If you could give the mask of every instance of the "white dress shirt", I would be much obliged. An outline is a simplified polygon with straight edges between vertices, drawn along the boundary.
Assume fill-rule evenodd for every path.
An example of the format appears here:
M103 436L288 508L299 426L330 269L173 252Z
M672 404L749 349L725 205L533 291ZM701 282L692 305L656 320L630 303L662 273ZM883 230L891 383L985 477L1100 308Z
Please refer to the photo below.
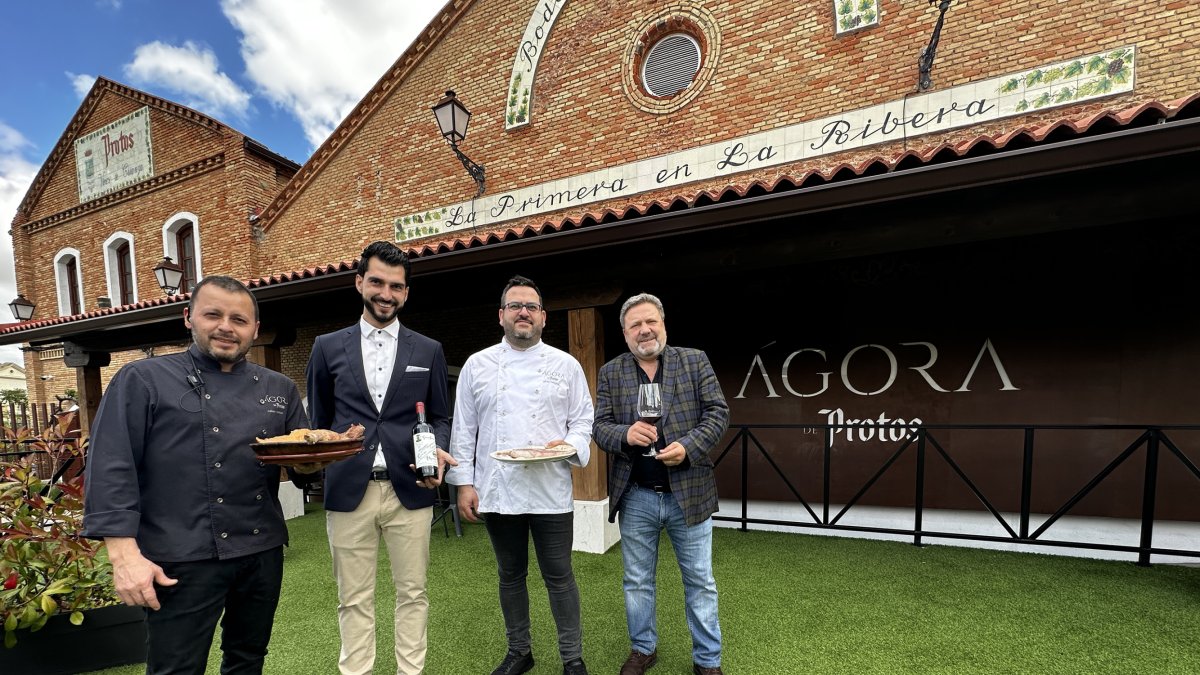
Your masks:
M571 466L584 466L589 462L593 404L581 365L570 354L541 342L522 352L503 341L470 356L459 373L451 439L451 452L460 465L448 468L445 480L454 485L473 485L479 496L479 511L506 514L540 514L572 512L573 506ZM561 438L577 450L577 455L566 461L518 464L497 461L490 454L495 451L548 443Z
M391 379L397 350L398 336L400 323L396 319L382 329L374 327L362 317L359 324L362 335L362 350L363 370L371 399L377 411L381 411ZM373 469L378 470L387 469L381 442L376 445L376 450Z

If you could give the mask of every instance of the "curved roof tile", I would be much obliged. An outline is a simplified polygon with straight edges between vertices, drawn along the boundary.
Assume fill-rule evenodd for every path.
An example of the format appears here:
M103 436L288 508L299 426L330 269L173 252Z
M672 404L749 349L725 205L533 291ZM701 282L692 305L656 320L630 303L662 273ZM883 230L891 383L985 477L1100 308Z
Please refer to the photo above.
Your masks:
M702 188L693 192L653 198L645 202L587 211L537 225L530 224L424 242L406 249L409 256L418 258L477 248L659 213L691 208L698 205L731 201L757 194L768 194L952 161L969 156L980 156L1091 135L1156 124L1163 120L1200 118L1200 91L1172 101L1148 101L1120 110L1107 109L1074 118L1065 117L1034 127L1019 127L992 135L983 134L954 143L944 142L918 149L908 149L889 157L880 155L866 158L856 165L843 163L823 171L819 168L806 170L799 175L788 173L746 183L732 183L720 188ZM167 304L186 302L191 294L181 294L81 314L0 326L0 335ZM355 270L358 262L354 259L265 276L247 281L249 288L259 288Z

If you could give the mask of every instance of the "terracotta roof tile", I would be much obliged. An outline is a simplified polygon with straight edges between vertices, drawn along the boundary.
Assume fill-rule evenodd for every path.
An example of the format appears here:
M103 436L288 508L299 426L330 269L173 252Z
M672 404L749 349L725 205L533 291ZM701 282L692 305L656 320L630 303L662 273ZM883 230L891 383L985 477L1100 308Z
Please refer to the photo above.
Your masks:
M981 135L954 143L942 143L919 149L909 149L889 157L878 155L865 159L858 164L843 163L824 171L812 169L797 175L788 173L748 183L732 183L718 190L706 189L627 205L619 208L609 207L591 210L555 221L546 221L539 226L525 225L480 234L473 233L442 240L425 242L406 250L409 256L418 258L471 249L637 217L690 208L699 205L732 201L759 194L769 194L952 161L969 156L980 156L1123 129L1153 125L1164 120L1200 118L1200 92L1168 102L1149 101L1121 110L1104 110L1075 118L1066 117L1035 127L1019 127L994 135ZM183 294L65 317L59 317L0 326L0 334L13 333L40 327L187 301L191 295ZM259 277L246 283L251 288L259 288L355 270L356 259Z

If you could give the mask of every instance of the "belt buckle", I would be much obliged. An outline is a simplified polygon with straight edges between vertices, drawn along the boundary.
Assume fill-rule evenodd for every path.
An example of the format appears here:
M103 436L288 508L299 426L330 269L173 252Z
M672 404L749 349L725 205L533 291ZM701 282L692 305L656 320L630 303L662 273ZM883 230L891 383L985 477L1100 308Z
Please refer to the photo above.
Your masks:
M388 481L388 474L386 470L372 470L371 475L371 480L376 481Z

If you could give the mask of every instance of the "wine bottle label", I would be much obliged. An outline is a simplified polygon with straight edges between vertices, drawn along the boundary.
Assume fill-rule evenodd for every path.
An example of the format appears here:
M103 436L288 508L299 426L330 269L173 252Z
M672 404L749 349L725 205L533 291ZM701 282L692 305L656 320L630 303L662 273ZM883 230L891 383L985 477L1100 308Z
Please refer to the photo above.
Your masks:
M436 444L434 433L416 433L413 435L415 456L415 464L418 468L427 466L436 467L437 463Z

